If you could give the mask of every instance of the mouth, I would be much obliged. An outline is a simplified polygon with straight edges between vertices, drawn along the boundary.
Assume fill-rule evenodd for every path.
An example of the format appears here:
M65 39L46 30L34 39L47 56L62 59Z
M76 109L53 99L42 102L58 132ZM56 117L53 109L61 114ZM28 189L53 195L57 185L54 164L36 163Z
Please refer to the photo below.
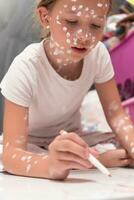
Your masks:
M71 47L72 50L77 53L84 53L88 50L85 48L73 47Z

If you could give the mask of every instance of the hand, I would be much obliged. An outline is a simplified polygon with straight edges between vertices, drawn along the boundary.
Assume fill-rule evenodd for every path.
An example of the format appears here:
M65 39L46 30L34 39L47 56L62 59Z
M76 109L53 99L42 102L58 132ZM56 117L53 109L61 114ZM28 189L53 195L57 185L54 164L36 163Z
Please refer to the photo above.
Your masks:
M102 154L101 153L99 158L98 158L102 164L103 164L107 167L124 167L129 165L131 161L131 159L129 158L127 153L125 149L117 149L115 150L111 150L106 152Z
M91 153L95 156L97 154L95 150L93 150L90 148L88 146L77 134L73 133L70 133L66 134L57 136L53 142L49 145L48 164L48 170L49 178L52 179L65 179L68 175L70 170L73 169L87 169L92 167L92 166L88 160L88 156L90 152Z

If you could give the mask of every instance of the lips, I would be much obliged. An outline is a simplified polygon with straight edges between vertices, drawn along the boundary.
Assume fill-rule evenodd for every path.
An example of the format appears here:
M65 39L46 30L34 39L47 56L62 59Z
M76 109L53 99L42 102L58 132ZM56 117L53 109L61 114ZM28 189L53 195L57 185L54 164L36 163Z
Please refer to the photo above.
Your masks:
M84 53L88 50L85 48L73 47L72 46L72 50L79 53Z

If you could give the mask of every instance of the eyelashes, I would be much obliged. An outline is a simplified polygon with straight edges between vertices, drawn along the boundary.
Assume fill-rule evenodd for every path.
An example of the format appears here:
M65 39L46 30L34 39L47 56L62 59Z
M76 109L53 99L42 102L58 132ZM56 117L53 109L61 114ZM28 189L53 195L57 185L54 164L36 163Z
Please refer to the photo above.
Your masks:
M75 25L78 24L78 21L73 20L75 21L71 20L65 20L67 24L71 25Z
M74 20L65 20L68 25L74 26L78 24L78 21ZM96 30L99 29L103 28L102 27L101 25L98 25L94 23L93 23L88 26Z
M101 29L103 27L101 25L91 24L91 27L95 29Z

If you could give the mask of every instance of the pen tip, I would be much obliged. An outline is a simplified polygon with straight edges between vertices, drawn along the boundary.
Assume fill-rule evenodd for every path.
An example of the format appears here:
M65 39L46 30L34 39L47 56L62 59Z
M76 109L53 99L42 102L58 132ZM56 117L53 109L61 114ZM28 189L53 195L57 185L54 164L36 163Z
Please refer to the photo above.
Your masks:
M107 175L110 177L112 177L112 175L110 174Z

